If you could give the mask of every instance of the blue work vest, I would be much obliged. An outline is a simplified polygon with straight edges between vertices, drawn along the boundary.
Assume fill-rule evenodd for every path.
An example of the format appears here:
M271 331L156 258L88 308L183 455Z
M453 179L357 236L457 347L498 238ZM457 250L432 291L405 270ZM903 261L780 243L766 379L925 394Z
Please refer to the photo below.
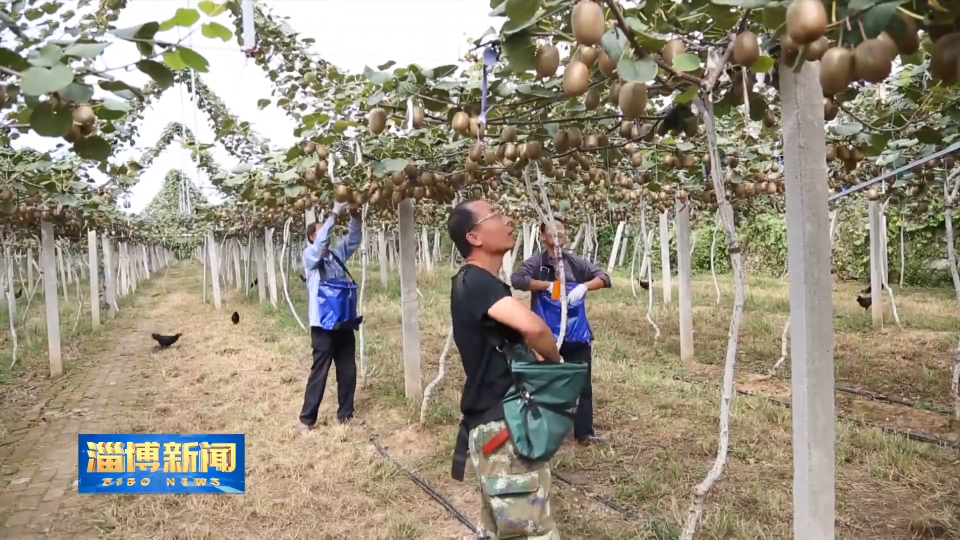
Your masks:
M586 316L585 298L568 305L565 337L563 342L580 343L592 343L592 333ZM553 300L550 291L534 291L532 295L533 310L547 325L555 337L559 337L561 316L561 300ZM566 284L567 295L579 284L568 282Z
M316 300L320 319L320 327L325 330L357 330L362 322L362 316L357 316L357 285L344 264L336 255L331 253L332 258L340 265L349 279L343 279L337 278L319 281ZM321 257L318 268L323 265L324 261Z

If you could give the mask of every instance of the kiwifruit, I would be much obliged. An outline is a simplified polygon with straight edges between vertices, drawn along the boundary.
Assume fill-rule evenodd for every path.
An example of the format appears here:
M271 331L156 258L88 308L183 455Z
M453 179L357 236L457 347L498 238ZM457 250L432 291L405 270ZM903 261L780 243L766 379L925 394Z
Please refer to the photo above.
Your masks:
M79 125L74 124L68 129L67 133L62 136L66 141L71 143L75 142L81 138L83 134Z
M304 154L309 155L315 153L316 149L316 144L312 142L306 142L303 149Z
M696 163L695 158L691 155L684 155L680 162L680 166L686 169L690 169L694 167Z
M692 116L687 118L683 122L683 130L686 136L691 137L696 136L698 129L698 124L697 117Z
M566 130L568 143L570 148L579 148L583 141L583 137L581 132L578 127L571 127Z
M685 45L683 41L679 39L674 39L667 42L663 47L660 54L662 59L668 66L672 66L674 58L685 53Z
M471 117L469 123L469 134L471 138L482 138L485 134L485 126L479 122L479 117Z
M488 150L484 153L483 160L486 164L486 165L491 166L495 164L498 157L495 151Z
M904 25L904 29L896 40L897 47L901 54L908 55L916 53L920 47L920 42L918 34L918 28L916 20L909 16L898 11L896 14L902 21Z
M591 68L596 61L598 56L598 52L597 48L590 46L580 46L570 61L579 61L589 68Z
M351 192L348 186L342 184L338 184L335 188L335 192L334 197L336 202L346 202L350 198Z
M851 153L851 157L853 161L860 162L865 159L865 155L863 151L859 148L854 148Z
M808 45L805 55L805 59L808 61L817 61L821 59L826 51L832 46L831 42L827 38L822 36L822 37L813 42Z
M748 68L756 62L760 55L760 49L756 34L750 31L744 31L737 35L734 43L733 58L735 63Z
M593 134L590 134L584 137L583 144L583 148L592 150L599 146L597 136Z
M625 120L621 122L619 130L619 134L625 139L629 139L632 130L633 124L630 120Z
M840 145L836 150L838 158L842 161L851 161L851 154L850 150L846 146Z
M891 60L896 58L900 53L899 48L897 44L895 39L888 33L885 31L879 34L876 39L880 41L886 45L888 50L889 56Z
M776 115L770 110L768 109L764 111L762 118L762 125L766 128L773 128L776 124Z
M618 106L619 99L620 83L614 81L610 83L609 98L609 103L614 106Z
M412 123L414 129L419 129L423 127L424 123L424 112L423 108L419 105L414 105L412 108Z
M469 153L469 158L475 162L479 162L483 155L484 151L482 143L476 141L471 147Z
M875 188L870 188L865 191L866 198L870 201L875 201L879 199L880 195L879 191Z
M557 47L553 45L544 45L539 48L536 54L535 69L539 77L551 77L555 75L560 63L559 51Z
M470 124L470 118L467 112L459 111L454 114L452 121L452 125L453 129L457 132L462 133L466 132L469 128Z
M788 7L786 13L786 29L793 42L800 46L814 42L825 34L828 22L826 10L821 0L794 0Z
M523 156L530 161L534 161L540 159L542 151L541 145L539 141L528 141L524 146ZM547 171L548 167L545 162L544 169ZM548 166L552 169L552 163Z
M837 117L839 109L832 99L827 97L823 97L824 117L824 121L832 121Z
M668 155L663 158L662 163L664 167L670 169L679 167L679 161L677 157L673 155Z
M557 153L562 153L566 152L569 147L569 141L567 133L565 130L559 130L554 137L554 148Z
M517 146L513 143L506 143L503 148L504 151L503 156L506 160L514 161L518 158L519 152Z
M596 88L591 88L593 89L588 90L584 96L584 106L586 110L590 111L594 110L598 108L600 103L600 95Z
M328 149L323 145L319 143L316 147L316 152L320 160L325 162L328 156Z
M854 74L857 79L873 83L880 83L890 75L892 64L892 59L889 54L889 49L887 43L875 38L865 40L858 44L854 51ZM803 0L807 1L818 1L816 0Z
M929 70L932 77L936 80L949 84L956 82L958 78L958 61L960 61L960 32L956 32L945 35L936 41L932 49Z
M517 128L513 126L505 126L501 132L501 137L504 142L511 143L516 142L517 138Z
M791 67L795 62L799 53L799 47L789 34L783 34L780 39L780 55L782 63L783 63Z
M610 79L615 77L617 66L617 60L611 59L602 48L599 52L599 67L601 72L606 78Z
M631 155L630 160L632 166L638 168L642 166L643 162L642 156L640 152L636 152Z
M829 96L842 92L847 88L851 80L854 67L854 56L851 51L842 47L834 47L827 50L823 55L820 61L820 80L823 94Z
M72 110L73 121L83 126L90 125L96 122L97 118L92 108L86 105L81 105Z
M387 117L387 112L382 108L378 107L371 110L368 114L368 126L372 133L379 135L385 128Z
M629 81L622 86L619 97L619 107L625 119L634 119L643 116L645 112L647 101L647 89L645 83L634 81Z
M417 166L412 163L408 163L404 168L404 172L407 177L412 177L417 175L418 171Z
M597 137L599 146L604 147L609 145L609 140L606 134L604 133L600 133Z
M604 18L603 9L595 2L588 0L581 0L576 4L571 13L571 24L576 41L580 44L590 46L599 44L603 35L604 29Z
M574 60L568 64L563 74L562 83L564 93L568 96L580 96L587 90L590 80L589 69L581 62ZM589 2L589 0L581 0L581 4L585 2Z
M736 168L739 164L739 158L734 155L728 155L725 159L726 165L730 168Z

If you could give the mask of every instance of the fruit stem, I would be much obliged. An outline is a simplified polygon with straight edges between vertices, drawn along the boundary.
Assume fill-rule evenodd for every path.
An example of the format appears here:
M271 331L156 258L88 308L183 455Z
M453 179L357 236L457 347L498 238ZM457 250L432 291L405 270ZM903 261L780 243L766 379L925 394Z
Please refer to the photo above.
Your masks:
M922 21L924 20L924 17L919 15L904 8L898 5L897 10L915 19Z

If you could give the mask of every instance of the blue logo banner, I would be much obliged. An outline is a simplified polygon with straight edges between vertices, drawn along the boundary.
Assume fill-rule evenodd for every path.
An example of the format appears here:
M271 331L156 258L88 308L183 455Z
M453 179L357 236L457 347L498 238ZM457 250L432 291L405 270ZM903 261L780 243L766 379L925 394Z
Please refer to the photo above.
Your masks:
M78 493L140 494L153 493L216 493L243 494L245 489L245 435L239 434L78 434Z

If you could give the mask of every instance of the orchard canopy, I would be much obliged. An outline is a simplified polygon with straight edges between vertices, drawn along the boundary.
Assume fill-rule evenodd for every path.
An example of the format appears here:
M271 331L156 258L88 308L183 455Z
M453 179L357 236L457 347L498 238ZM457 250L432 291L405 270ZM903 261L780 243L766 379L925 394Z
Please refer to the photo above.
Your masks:
M491 0L491 16L503 25L478 37L466 57L469 67L383 64L350 74L306 52L309 41L261 8L256 9L256 44L247 54L270 77L275 90L258 105L276 104L298 123L299 144L289 149L274 148L234 114L201 82L209 64L199 51L161 37L174 28L197 30L211 40L241 39L240 2L199 2L196 8L178 8L168 20L114 29L123 0L102 0L97 7L84 0L77 11L60 2L18 1L3 6L0 57L0 159L6 172L0 180L0 214L9 226L34 229L41 219L53 219L64 234L78 233L84 225L122 229L166 243L185 231L241 232L277 222L335 197L370 204L371 216L386 220L404 198L416 198L424 219L439 218L456 198L488 197L517 213L527 212L522 171L539 172L553 210L576 222L589 214L625 219L642 199L661 205L690 198L708 207L718 202L711 183L704 180L711 166L700 108L706 95L715 123L724 181L737 210L783 192L778 90L780 72L820 59L830 189L839 191L951 144L956 138L959 41L952 3L855 0L848 2L732 0L682 2L572 2L568 0ZM195 210L185 219L149 223L121 215L114 206L176 133L229 202ZM187 83L214 124L219 141L242 163L229 171L219 166L183 126L172 123L157 143L137 160L122 162L111 156L131 146L144 110L177 81ZM866 193L925 212L952 156L905 173ZM119 80L120 70L98 71L93 63L107 46L136 48L142 59L127 67L147 74L153 82L140 89ZM53 154L12 150L8 143L28 131L63 142ZM235 16L233 30L209 19L227 10ZM109 180L95 183L95 169Z

